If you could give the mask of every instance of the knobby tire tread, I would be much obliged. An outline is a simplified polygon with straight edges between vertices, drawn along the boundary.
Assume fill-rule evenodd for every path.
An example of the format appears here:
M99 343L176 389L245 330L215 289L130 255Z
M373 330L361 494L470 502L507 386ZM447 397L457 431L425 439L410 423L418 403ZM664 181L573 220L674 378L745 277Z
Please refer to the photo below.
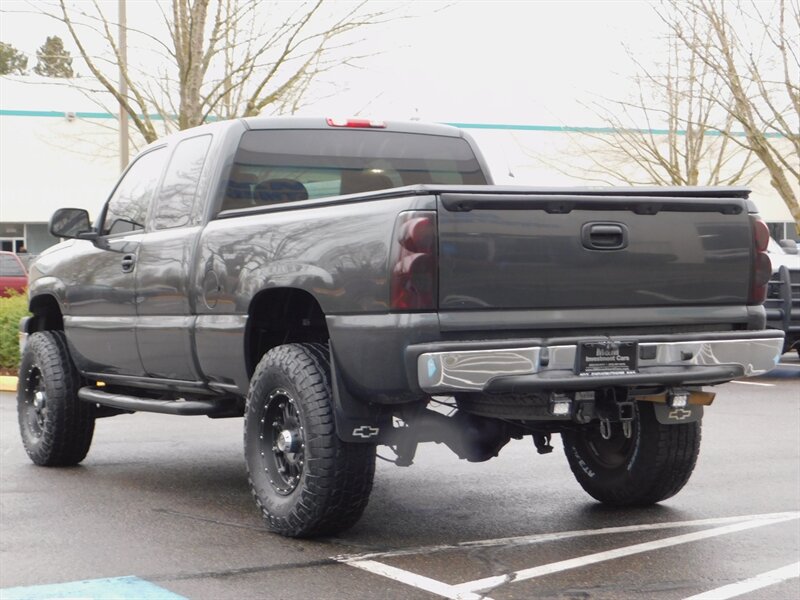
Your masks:
M259 496L253 473L248 464L249 482L256 502L271 530L292 537L305 537L335 534L352 526L358 521L367 505L373 482L375 466L375 446L370 444L356 444L343 442L336 435L332 404L329 356L327 346L320 344L305 343L284 345L269 351L259 363L253 376L248 403L263 401L268 389L261 389L268 372L275 369L282 370L292 381L306 419L305 440L307 450L303 476L297 492L298 497L288 515L273 515ZM249 405L245 419L252 419L256 414ZM249 429L245 422L246 437Z
M78 399L77 393L83 381L71 359L64 333L60 331L45 331L32 334L22 358L18 388L18 402L20 406L20 426L23 443L27 453L34 463L41 466L71 466L80 463L88 453L92 441L95 421L92 406ZM32 368L38 368L45 385L47 414L41 438L34 439L23 422L22 405Z

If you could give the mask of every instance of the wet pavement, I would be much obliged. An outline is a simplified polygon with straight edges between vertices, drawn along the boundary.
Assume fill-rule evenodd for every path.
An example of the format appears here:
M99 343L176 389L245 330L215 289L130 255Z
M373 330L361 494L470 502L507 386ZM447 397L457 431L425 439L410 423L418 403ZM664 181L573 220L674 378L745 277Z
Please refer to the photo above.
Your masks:
M495 598L685 598L709 592L708 598L800 598L800 384L800 360L787 353L778 368L767 376L718 386L716 402L706 409L700 458L693 477L681 493L659 505L644 509L612 510L595 503L574 480L559 445L551 455L538 456L530 440L512 441L496 459L478 465L460 461L444 445L421 445L413 467L403 469L379 460L374 491L365 515L355 528L334 538L309 541L288 540L266 532L248 490L242 454L242 420L136 414L99 420L90 456L78 468L41 469L28 462L17 433L15 398L9 393L0 394L0 589L0 599L66 597L73 587L30 587L81 581L84 597L177 598Z

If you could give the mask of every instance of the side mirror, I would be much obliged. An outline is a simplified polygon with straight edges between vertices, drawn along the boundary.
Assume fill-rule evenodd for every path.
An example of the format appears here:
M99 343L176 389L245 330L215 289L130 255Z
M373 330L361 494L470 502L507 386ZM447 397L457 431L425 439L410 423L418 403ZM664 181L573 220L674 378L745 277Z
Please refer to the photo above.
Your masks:
M99 234L92 229L88 213L85 209L69 208L59 209L52 215L49 225L49 231L53 236L63 238L73 238L91 240L96 240Z
M799 254L797 242L792 239L783 239L779 241L779 244L784 250L787 254L795 255Z

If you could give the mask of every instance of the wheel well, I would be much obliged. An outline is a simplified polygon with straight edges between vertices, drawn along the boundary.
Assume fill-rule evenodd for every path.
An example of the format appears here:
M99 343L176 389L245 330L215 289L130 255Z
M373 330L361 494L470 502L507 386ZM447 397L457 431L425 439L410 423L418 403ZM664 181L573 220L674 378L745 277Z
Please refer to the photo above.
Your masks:
M258 293L251 302L248 312L248 319L245 338L247 370L248 376L252 376L256 366L264 354L272 348L282 344L309 342L327 343L329 337L324 314L318 302L310 293L297 289L282 288L266 290Z
M64 327L62 314L57 301L53 296L46 294L32 298L29 305L29 310L33 315L28 324L28 333L50 330L58 330L63 331Z

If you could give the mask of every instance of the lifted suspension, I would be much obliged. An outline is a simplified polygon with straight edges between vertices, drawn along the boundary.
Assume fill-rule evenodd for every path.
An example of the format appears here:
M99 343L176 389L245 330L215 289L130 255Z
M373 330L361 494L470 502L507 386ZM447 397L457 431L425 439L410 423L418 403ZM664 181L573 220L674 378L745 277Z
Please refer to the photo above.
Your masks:
M420 442L429 442L444 443L460 458L473 462L483 462L498 455L500 449L513 438L520 439L524 433L520 426L501 420L482 417L459 411L449 417L423 407L416 407L412 410L408 410L402 415L404 426L394 428L386 439L386 443L394 447L397 455L396 464L400 466L410 466L413 462L417 446Z

